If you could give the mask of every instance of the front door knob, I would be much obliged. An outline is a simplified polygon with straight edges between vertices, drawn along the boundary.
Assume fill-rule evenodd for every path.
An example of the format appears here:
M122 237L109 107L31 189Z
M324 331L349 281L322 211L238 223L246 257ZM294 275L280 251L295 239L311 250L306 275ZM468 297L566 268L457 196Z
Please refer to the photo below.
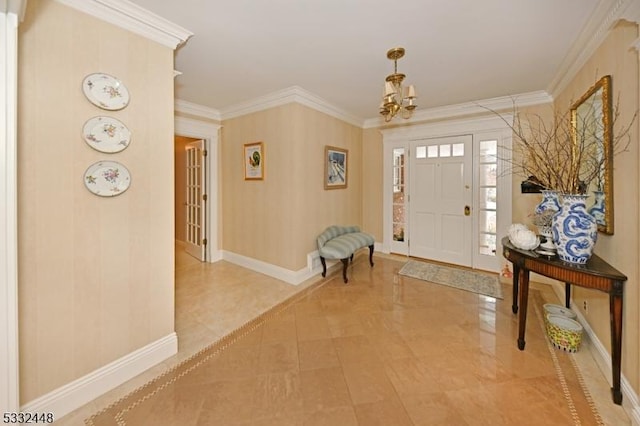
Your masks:
M465 206L464 211L465 216L469 216L471 212L471 210L470 206L466 205L468 206Z

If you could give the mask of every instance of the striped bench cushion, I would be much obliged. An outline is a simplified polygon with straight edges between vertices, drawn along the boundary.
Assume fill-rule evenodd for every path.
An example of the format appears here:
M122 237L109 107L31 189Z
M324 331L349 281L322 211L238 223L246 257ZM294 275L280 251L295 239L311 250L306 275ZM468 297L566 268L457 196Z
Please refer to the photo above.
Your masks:
M373 245L375 241L372 235L360 231L359 227L355 226L331 226L326 229L317 239L319 255L327 259L344 259L349 257L356 251L361 248Z

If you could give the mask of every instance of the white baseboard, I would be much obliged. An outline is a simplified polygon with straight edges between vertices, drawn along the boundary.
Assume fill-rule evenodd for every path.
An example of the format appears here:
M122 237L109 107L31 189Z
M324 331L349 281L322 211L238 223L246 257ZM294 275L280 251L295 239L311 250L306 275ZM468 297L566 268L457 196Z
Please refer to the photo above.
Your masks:
M577 319L583 327L588 340L588 344L589 350L599 369L609 386L612 386L612 366L611 355L606 349L590 326L587 320L578 309L573 309L577 316ZM623 408L632 420L634 425L640 426L640 402L632 386L622 373L621 375L621 391L623 395ZM565 285L557 282L552 284L554 292L562 302L565 300Z
M72 382L50 392L20 407L22 412L53 413L56 419L60 418L129 380L177 353L178 347L177 333L172 333L143 347Z
M321 272L321 267L319 261L317 251L307 254L307 266L297 271L288 270L288 269L262 261L248 257L228 251L222 251L222 259L238 265L283 281L293 285L297 285L303 282Z
M307 255L307 267L314 275L322 272L322 266L319 254L320 253L316 250ZM341 262L338 260L331 260L325 259L327 271L329 271L332 267Z
M222 259L238 265L283 281L293 285L297 285L322 272L322 266L320 260L318 251L316 250L307 254L307 266L297 271L288 270L279 266L248 257L228 251L222 250ZM327 270L328 271L341 261L336 260L326 260ZM377 242L374 250L378 245Z
M212 250L209 254L209 259L207 259L209 263L214 263L218 261L223 259L223 251L219 250Z

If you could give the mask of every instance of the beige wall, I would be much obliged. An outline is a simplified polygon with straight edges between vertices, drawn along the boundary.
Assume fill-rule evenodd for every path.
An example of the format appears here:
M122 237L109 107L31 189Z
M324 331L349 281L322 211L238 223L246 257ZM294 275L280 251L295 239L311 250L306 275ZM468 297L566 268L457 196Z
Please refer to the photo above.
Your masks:
M48 0L33 0L28 2L25 22L20 26L18 155L20 390L20 402L24 404L173 332L174 328L173 187L173 50ZM80 136L85 120L98 115L114 117L125 123L132 132L132 142L125 151L115 154L104 154L91 149ZM120 111L102 111L84 98L81 87L84 76L96 72L104 72L119 77L127 86L132 97L129 106ZM132 181L130 189L116 198L96 197L83 186L83 175L88 166L99 160L118 160L130 170Z
M629 277L625 290L624 322L623 329L623 373L637 392L640 388L638 313L640 298L638 288L639 273L638 254L640 250L638 236L640 232L638 219L640 215L638 202L639 184L640 152L638 148L638 122L636 121L631 133L632 141L628 151L614 157L614 212L615 233L611 236L600 233L595 248L597 254ZM619 125L628 124L640 105L638 97L639 86L638 52L630 47L639 35L637 25L625 22L617 25L604 42L571 82L569 86L555 99L557 107L566 109L604 75L612 75L612 91L614 104L619 97L620 112ZM601 292L578 289L574 293L574 299L578 308L582 310L583 302L588 301L588 312L582 311L603 344L610 350L609 311L608 297Z
M362 145L363 155L363 197L362 201L363 219L363 228L368 232L372 234L377 242L383 242L383 187L384 183L383 176L383 139L381 131L376 128L363 130L363 141Z
M361 224L362 218L362 130L354 126L299 104L288 104L271 109L224 121L222 131L222 186L223 230L222 245L225 250L295 271L306 267L306 255L316 249L315 238L326 227L333 224ZM346 189L324 190L324 145L329 145L348 149L348 185ZM243 144L260 141L264 143L265 179L260 181L245 181L243 167Z

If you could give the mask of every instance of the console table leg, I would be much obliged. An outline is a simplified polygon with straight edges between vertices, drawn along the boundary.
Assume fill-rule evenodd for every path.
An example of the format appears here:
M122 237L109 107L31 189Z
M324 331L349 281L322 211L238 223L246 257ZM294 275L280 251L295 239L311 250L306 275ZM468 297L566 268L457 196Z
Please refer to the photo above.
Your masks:
M570 309L571 288L571 284L567 282L565 284L565 305L567 309Z
M520 282L519 307L520 311L519 314L519 323L518 348L523 351L525 347L525 337L526 323L528 303L529 283L529 271L521 268L520 273Z
M512 311L515 315L518 311L518 300L519 282L519 278L520 268L515 262L513 265L513 282L512 280L513 285L512 306Z
M614 282L613 290L610 294L611 340L612 372L612 381L613 383L612 392L614 403L620 405L622 404L621 379L621 354L622 336L623 314L623 299L622 295L623 289L623 282Z

